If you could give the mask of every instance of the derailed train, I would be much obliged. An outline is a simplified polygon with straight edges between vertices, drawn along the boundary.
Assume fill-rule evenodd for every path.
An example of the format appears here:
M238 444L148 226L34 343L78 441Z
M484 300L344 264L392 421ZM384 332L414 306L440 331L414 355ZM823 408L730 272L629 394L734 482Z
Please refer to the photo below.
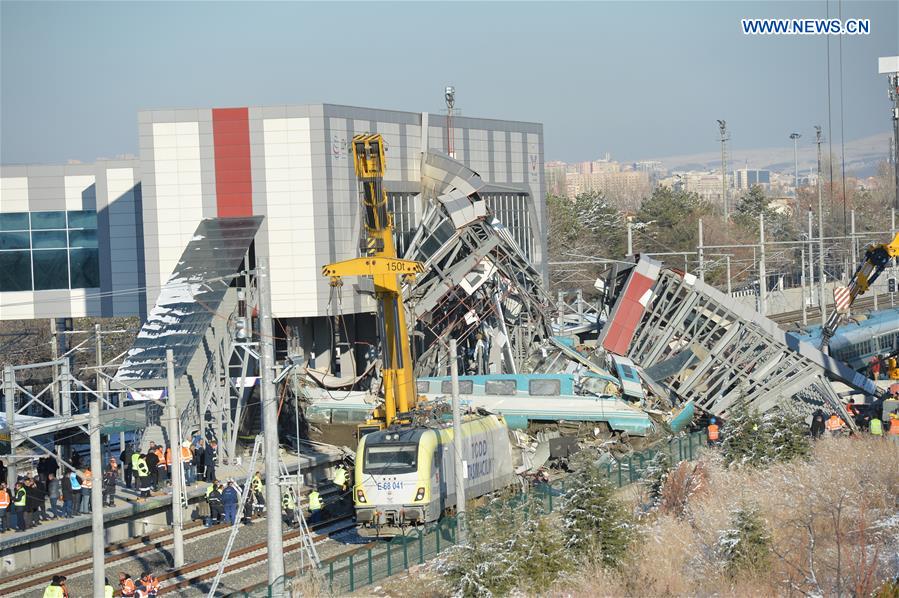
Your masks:
M354 496L357 523L360 536L391 536L404 533L407 529L434 523L442 516L455 510L456 502L454 452L458 447L450 421L442 421L426 427L401 427L369 433L360 440L356 458ZM464 485L467 499L478 498L510 486L515 480L512 449L508 428L502 418L495 415L469 415L463 420L461 449L466 474Z

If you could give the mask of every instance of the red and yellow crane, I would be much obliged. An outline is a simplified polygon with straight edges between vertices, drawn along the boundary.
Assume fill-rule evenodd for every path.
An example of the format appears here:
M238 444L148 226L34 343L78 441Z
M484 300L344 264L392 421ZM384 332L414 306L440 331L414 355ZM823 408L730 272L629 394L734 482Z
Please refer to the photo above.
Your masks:
M384 428L414 408L417 401L416 387L401 289L401 276L410 278L424 271L420 262L397 258L393 236L393 219L387 208L387 196L383 183L386 166L384 142L380 134L355 135L352 144L355 173L359 182L364 218L363 256L327 265L322 268L323 275L329 277L332 285L340 285L344 276L368 276L373 279L377 306L377 322L382 351L382 373L384 401L383 410L377 410L372 423Z

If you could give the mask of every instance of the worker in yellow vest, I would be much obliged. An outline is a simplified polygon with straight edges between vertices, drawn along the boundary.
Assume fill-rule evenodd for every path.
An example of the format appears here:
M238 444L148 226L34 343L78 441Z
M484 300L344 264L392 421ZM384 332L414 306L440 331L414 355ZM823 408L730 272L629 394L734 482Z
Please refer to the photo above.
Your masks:
M296 503L291 490L287 488L282 495L282 516L284 523L291 527L295 526L295 515Z
M310 520L311 525L319 522L321 518L321 513L323 505L321 499L317 486L314 486L308 497L309 502Z
M873 436L882 437L883 433L883 425L880 419L875 417L870 419L868 427L869 429L869 433Z
M333 480L334 484L340 488L342 492L347 490L347 481L348 477L346 468L342 463L337 466Z
M146 457L142 455L138 455L137 463L135 469L138 474L140 495L143 498L148 498L153 487L153 482L150 470L146 460Z
M64 586L65 577L60 575L54 575L50 583L43 593L43 598L65 598L66 594Z
M104 583L104 598L114 598L114 589L110 582L107 576Z

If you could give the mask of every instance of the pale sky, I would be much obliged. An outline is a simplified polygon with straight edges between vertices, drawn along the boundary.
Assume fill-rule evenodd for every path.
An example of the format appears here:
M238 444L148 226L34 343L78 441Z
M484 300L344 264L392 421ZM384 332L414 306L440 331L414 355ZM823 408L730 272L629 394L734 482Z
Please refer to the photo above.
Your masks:
M543 122L546 160L584 161L608 152L622 161L716 150L718 117L728 121L734 150L790 145L789 132L801 131L804 143L811 143L815 123L836 141L840 139L840 81L842 73L843 123L846 141L891 130L886 78L877 73L877 56L899 54L899 2L529 2L466 3L144 2L16 2L0 1L0 163L60 163L138 153L136 114L140 108L233 106L324 102L437 113L443 108L443 87L450 82L457 88L457 106L464 115ZM871 35L830 37L832 133L827 112L827 36L744 36L739 26L741 17L822 17L833 16L871 18Z

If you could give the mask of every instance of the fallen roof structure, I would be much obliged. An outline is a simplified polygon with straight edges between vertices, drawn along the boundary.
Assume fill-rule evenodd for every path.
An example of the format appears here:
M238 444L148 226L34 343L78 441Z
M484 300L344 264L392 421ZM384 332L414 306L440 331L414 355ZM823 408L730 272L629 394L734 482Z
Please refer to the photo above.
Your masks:
M449 360L444 348L449 337L456 337L461 349L474 352L480 332L486 365L480 373L518 373L536 345L551 335L551 320L545 309L553 303L543 288L542 276L534 267L507 227L495 217L479 193L497 186L487 186L477 173L445 154L429 151L422 155L422 199L425 203L425 215L403 258L424 263L425 271L403 289L417 332L419 355L416 362L416 375L439 375L448 372Z
M660 262L644 257L626 275L624 285L617 284L609 320L600 333L598 342L607 352L628 357L645 370L660 372L664 383L680 398L713 415L724 415L741 399L752 409L763 412L788 399L803 414L819 409L827 413L836 413L852 426L852 422L829 380L843 382L859 393L873 395L876 391L873 382L815 348L784 333L775 323L687 273L661 267ZM678 367L664 368L667 363L676 363Z

